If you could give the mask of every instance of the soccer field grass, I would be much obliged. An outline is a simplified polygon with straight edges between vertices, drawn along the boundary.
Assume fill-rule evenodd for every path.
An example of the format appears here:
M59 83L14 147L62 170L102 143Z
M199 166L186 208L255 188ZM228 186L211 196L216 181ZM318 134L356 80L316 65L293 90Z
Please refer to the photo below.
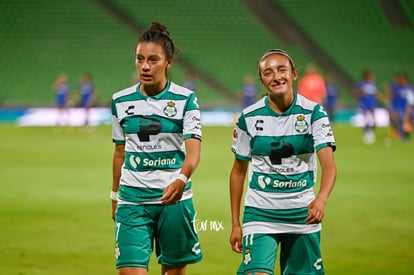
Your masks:
M46 274L50 275L97 274L116 274L114 267L113 222L110 217L111 162L113 149L110 126L102 126L91 129L75 128L23 128L3 124L0 128L3 137L0 146L1 185L0 200L0 244L0 274L15 275ZM322 251L327 274L414 274L414 204L412 199L414 192L414 140L407 142L388 140L388 128L378 128L377 143L368 147L361 142L361 129L340 125L334 127L337 144L336 159L338 170L337 182L328 204L322 232ZM230 216L228 179L234 156L230 151L232 127L204 127L201 162L193 177L194 187L194 201L197 212L197 225L204 256L202 263L188 266L188 274L212 275L219 274L234 274L240 262L240 256L232 252L228 240L230 232ZM161 274L153 256L149 274Z

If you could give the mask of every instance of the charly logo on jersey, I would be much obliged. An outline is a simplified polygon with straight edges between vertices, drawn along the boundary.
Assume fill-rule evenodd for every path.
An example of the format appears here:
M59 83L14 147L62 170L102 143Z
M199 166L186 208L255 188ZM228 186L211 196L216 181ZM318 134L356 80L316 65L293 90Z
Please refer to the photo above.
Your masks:
M297 116L295 124L295 130L300 133L303 133L307 131L308 129L308 124L305 119L305 116L301 115Z
M165 115L169 117L172 117L176 115L177 114L177 110L175 106L176 105L175 102L171 101L170 100L167 104L167 105L163 110Z
M162 165L162 166L167 165L175 165L177 161L176 158L164 158L150 159L146 158L142 159L138 156L133 156L132 154L129 158L129 162L134 169L137 169L140 164L142 163L142 166L147 167L154 167Z

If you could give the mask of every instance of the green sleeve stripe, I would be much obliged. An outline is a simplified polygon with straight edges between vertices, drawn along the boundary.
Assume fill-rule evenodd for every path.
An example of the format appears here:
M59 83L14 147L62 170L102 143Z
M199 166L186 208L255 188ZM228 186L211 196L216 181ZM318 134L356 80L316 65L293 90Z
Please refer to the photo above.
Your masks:
M190 138L194 138L200 140L201 142L202 138L200 135L196 134L185 134L184 136L183 134L183 139L185 140Z
M125 140L117 140L113 139L112 141L114 141L112 142L118 145L124 145L125 144Z
M331 147L334 152L336 149L336 145L333 143L322 143L323 144L319 144L317 147L316 145L316 151L320 151L319 150L327 147Z
M235 153L235 158L242 161L250 161L251 159L251 158L239 155L240 154Z

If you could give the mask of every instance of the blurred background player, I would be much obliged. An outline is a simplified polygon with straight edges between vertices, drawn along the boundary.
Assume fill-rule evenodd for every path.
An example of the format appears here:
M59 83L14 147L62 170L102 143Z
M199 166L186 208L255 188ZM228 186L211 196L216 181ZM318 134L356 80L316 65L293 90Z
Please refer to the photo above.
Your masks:
M404 74L395 74L393 82L385 86L385 88L389 102L389 110L391 125L391 137L399 139L407 139L403 126L406 109L407 101L407 96L411 88L408 80L408 76Z
M326 99L324 103L324 105L326 108L329 118L329 119L332 124L335 120L335 116L337 105L337 101L339 94L339 88L335 80L331 75L327 75L326 80L326 90L327 94Z
M79 97L80 98L79 103L79 107L83 108L84 110L84 124L85 126L89 125L90 121L90 108L95 104L96 96L95 84L94 84L91 73L87 72L81 75L80 82L78 89Z
M251 105L256 102L258 96L259 90L259 89L254 78L250 75L246 75L243 80L243 82L241 88L242 104L242 108L246 108L246 107Z
M325 82L322 76L320 75L316 66L312 64L308 64L306 68L306 72L304 76L299 80L297 92L302 95L311 100L321 105L323 104L327 94L326 89Z
M408 84L407 88L406 101L406 107L404 116L403 127L404 134L407 139L410 138L413 128L414 108L414 86L409 83L409 80L407 75L406 80Z
M70 92L70 86L68 82L68 75L63 73L58 76L53 85L52 88L55 94L55 105L57 109L57 112L56 125L66 125L69 121L69 115L68 104Z
M375 128L376 124L375 117L375 110L377 107L378 89L374 74L371 70L364 70L361 75L361 80L357 84L356 89L356 93L359 100L359 106L362 112L364 121L363 140L366 144L371 144L375 142Z
M185 75L185 80L182 86L192 91L197 92L197 82L195 77L192 72L188 71L187 71Z

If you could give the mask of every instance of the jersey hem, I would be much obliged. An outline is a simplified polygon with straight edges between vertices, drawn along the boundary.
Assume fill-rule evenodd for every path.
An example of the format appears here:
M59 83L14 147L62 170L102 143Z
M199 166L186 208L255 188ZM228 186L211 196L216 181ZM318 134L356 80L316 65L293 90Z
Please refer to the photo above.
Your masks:
M258 222L249 222L244 224L243 225L243 236L251 234L279 234L283 233L298 234L309 234L321 231L322 228L321 224L305 225L284 224L282 223Z

